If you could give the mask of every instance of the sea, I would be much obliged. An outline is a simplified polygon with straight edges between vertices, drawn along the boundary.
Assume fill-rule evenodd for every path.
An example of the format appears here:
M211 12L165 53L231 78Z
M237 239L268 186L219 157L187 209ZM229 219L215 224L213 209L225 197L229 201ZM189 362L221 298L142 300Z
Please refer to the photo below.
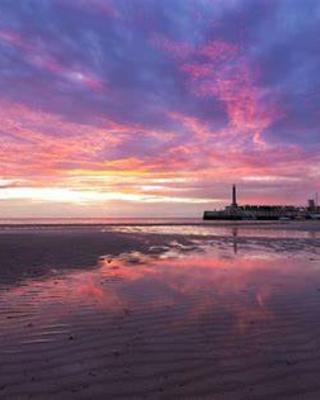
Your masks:
M147 234L211 236L232 237L245 237L286 238L315 239L320 238L319 221L310 221L306 222L300 221L205 221L200 218L0 218L0 232L34 231L43 232L49 230L91 230L103 232L110 231L128 233L143 233Z
M94 218L90 217L76 218L51 218L0 218L0 225L177 225L181 224L185 225L192 224L201 224L206 223L200 218L135 218L137 217L129 218L118 218L108 217Z

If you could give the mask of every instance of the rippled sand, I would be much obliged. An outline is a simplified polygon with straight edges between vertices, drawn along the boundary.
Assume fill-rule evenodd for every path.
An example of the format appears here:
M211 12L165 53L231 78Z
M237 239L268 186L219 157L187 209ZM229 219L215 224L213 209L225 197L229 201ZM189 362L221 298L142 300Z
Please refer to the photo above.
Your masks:
M251 234L229 227L222 236L183 231L155 232L129 229L105 228L100 232L83 230L68 232L65 228L58 231L2 233L0 247L2 258L0 273L0 399L291 399L320 399L320 371L320 240L314 233L299 235L298 231L284 235L276 230ZM11 275L9 265L16 265ZM13 260L14 249L19 252Z

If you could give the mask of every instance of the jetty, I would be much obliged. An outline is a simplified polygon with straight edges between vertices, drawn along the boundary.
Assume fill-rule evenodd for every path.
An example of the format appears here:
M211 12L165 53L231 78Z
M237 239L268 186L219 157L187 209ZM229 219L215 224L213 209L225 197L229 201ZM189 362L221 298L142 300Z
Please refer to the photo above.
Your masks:
M320 220L320 208L314 199L308 200L308 207L301 207L290 205L245 205L239 206L237 202L237 189L235 183L232 186L232 199L231 204L227 206L222 210L204 211L203 218L205 220L285 220L302 220L309 219Z

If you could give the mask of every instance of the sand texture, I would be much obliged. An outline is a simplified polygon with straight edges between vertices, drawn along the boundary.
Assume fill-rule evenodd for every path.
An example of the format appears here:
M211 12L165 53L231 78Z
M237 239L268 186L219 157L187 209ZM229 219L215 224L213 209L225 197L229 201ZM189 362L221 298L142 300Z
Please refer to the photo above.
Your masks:
M101 228L4 230L0 234L0 400L40 399L253 399L320 399L320 227L313 224L312 229L258 228L249 231L241 227L221 227L222 231L206 232L182 226L180 231L171 227L107 227Z

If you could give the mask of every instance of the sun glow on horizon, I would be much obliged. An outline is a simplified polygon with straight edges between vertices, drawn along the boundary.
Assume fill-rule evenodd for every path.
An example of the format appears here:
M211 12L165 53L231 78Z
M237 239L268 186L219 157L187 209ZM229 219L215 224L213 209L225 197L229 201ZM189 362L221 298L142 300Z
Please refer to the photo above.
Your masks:
M85 203L89 202L94 203L113 201L115 200L120 201L155 203L159 202L176 203L185 203L204 204L215 201L211 199L180 197L145 194L140 194L117 192L102 192L91 190L77 190L61 188L40 188L21 187L17 188L5 188L0 190L0 200L27 200L69 203Z

